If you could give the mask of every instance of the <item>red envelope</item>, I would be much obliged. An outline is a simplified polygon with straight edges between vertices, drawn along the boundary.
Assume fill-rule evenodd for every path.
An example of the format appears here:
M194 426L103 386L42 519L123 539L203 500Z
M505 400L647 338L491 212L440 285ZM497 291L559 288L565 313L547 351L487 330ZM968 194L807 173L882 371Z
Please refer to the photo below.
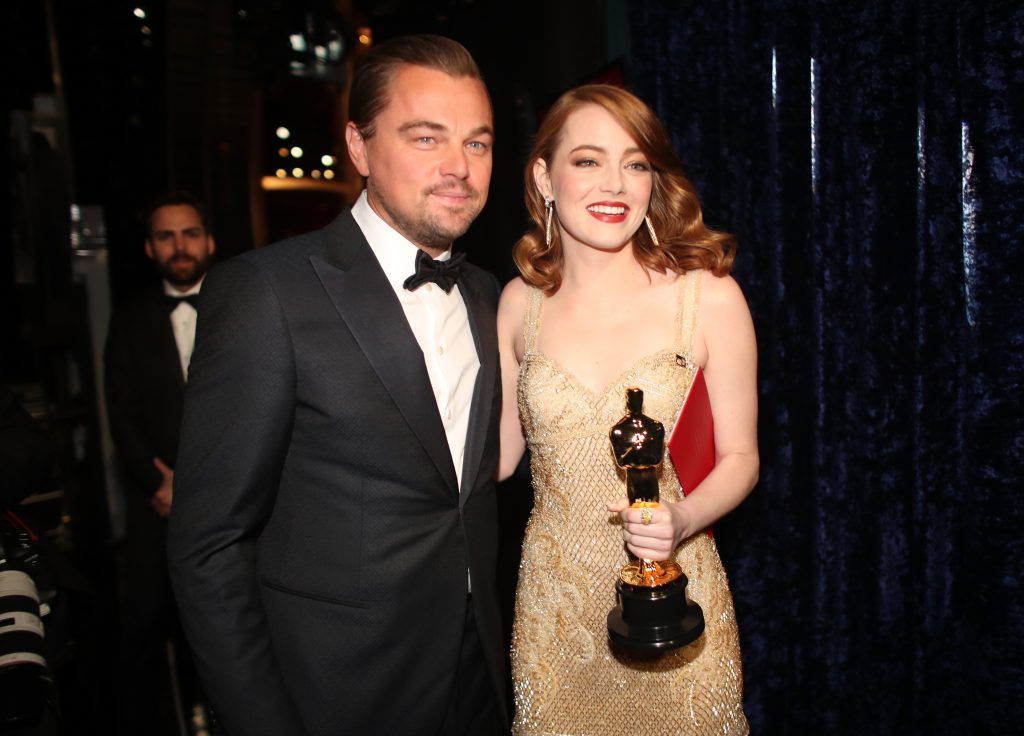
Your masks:
M688 394L683 404L668 442L668 448L684 494L689 494L710 472L715 466L714 425L707 388L702 370L698 367Z

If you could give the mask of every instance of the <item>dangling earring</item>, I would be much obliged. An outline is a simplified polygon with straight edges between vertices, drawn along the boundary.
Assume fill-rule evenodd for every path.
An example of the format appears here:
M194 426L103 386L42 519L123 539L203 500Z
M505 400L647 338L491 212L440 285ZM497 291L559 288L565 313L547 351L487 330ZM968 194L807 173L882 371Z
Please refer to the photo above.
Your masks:
M653 242L656 247L660 245L653 226L650 216L645 214L645 221L648 231Z
M545 197L546 216L545 221L545 241L547 246L551 246L551 226L553 207L553 199L550 197Z

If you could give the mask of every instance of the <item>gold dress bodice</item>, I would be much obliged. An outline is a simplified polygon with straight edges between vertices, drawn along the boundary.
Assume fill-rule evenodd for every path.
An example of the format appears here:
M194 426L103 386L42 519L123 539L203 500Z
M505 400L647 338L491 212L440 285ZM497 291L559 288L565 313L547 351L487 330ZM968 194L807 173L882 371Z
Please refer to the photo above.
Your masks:
M525 348L517 385L520 416L531 458L535 504L526 531L515 607L512 658L516 711L513 729L514 734L547 735L745 734L749 731L742 707L742 676L737 628L729 586L713 538L702 532L681 543L674 557L689 578L688 596L703 607L706 631L695 643L657 657L634 656L609 647L606 618L616 599L614 586L619 570L628 560L622 541L619 518L606 512L606 503L625 498L625 476L614 462L607 432L623 416L625 389L634 385L644 390L644 413L662 422L668 437L697 368L690 354L701 272L693 270L680 278L675 345L641 358L598 396L535 347L544 299L540 290L530 292L524 328ZM682 493L667 451L659 477L662 501L679 501Z

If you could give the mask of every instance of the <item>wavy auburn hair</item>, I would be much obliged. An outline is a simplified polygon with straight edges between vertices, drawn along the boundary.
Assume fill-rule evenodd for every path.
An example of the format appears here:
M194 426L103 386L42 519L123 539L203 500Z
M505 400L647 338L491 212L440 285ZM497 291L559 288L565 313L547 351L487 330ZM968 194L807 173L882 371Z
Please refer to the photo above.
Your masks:
M651 109L634 95L621 88L608 85L585 85L566 92L554 104L542 122L525 169L525 200L532 221L528 230L514 246L513 257L525 282L551 295L559 290L562 279L563 256L558 227L552 227L550 246L545 243L545 203L533 177L537 160L544 160L550 166L569 116L586 105L597 105L607 110L636 143L651 164L653 184L648 212L659 242L656 246L644 225L632 237L633 252L640 265L660 273L670 270L679 273L694 269L706 269L719 276L729 274L736 250L734 236L706 227L696 190L683 172L681 163L664 128Z

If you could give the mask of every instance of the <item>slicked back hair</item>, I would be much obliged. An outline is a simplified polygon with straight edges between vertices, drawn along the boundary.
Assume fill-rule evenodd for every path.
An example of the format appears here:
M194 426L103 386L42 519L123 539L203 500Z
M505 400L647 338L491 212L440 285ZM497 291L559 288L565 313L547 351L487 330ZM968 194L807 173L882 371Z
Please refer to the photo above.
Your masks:
M404 66L419 66L443 72L453 77L466 77L484 82L481 73L469 52L460 43L445 37L427 34L419 34L397 37L384 42L370 50L356 69L351 86L349 100L349 120L355 124L364 139L371 138L375 131L375 119L388 103L390 84L398 70Z

